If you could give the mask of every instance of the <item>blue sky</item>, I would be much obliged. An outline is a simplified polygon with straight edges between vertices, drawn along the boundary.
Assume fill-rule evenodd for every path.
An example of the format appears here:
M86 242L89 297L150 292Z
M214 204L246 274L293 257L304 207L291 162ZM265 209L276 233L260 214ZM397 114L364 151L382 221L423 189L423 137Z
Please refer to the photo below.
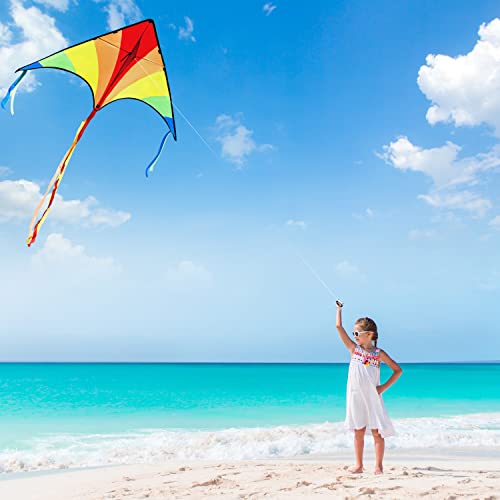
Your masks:
M336 332L331 298L297 256L301 253L346 303L344 317L349 332L356 317L368 315L379 323L379 343L397 362L484 360L497 359L500 345L495 318L500 296L500 176L500 22L496 2L364 1L309 2L307 7L289 2L174 2L119 0L10 0L0 4L0 89L11 85L15 69L68 46L146 17L155 19L175 103L206 141L208 148L180 116L176 116L178 142L169 141L150 179L143 174L166 129L160 117L139 102L120 101L104 109L91 123L71 160L56 204L34 247L24 245L33 208L93 103L88 86L65 72L41 70L23 84L16 97L16 115L0 115L0 285L2 360L285 361L344 362L349 357Z

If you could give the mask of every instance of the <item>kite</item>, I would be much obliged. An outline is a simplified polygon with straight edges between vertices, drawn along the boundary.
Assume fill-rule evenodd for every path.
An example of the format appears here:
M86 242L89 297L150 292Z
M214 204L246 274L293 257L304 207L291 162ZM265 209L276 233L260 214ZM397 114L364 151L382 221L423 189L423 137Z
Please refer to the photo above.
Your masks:
M61 161L44 195L37 206L30 225L30 232L26 241L29 247L35 242L37 235L49 212L69 161L77 144L96 113L112 102L122 99L132 99L144 102L153 109L162 117L168 128L162 140L157 153L146 169L146 178L153 169L163 149L169 133L177 140L173 108L168 80L155 26L153 20L148 19L112 32L99 36L62 50L17 70L22 73L11 86L1 104L4 109L10 97L12 115L14 98L17 88L28 71L43 68L50 68L64 70L79 76L89 85L93 96L93 109L77 130L73 142ZM37 222L37 217L45 202L49 196L48 205Z

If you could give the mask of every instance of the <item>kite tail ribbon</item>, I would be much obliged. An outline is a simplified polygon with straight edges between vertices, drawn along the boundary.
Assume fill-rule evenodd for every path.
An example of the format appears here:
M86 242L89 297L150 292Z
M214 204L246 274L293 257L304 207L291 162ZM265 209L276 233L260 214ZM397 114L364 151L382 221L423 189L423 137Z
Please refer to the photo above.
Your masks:
M98 110L94 109L91 113L81 124L77 131L73 142L61 161L53 177L50 182L44 195L38 204L33 215L30 225L30 232L26 241L29 247L35 242L39 230L43 224L50 210L56 195L60 183L65 173L66 167L70 160L76 146L83 134L86 128ZM34 224L37 217L49 194L51 192L48 204L39 220Z
M27 72L25 69L9 88L1 103L2 108L5 109L10 98L11 100L10 111L13 116L14 114L14 101L16 92L18 87L22 80L25 76Z
M156 155L147 167L145 171L146 178L147 177L149 177L149 173L153 171L154 167L158 160L162 152L169 134L170 134L170 131L168 131L163 138L161 142L160 146Z

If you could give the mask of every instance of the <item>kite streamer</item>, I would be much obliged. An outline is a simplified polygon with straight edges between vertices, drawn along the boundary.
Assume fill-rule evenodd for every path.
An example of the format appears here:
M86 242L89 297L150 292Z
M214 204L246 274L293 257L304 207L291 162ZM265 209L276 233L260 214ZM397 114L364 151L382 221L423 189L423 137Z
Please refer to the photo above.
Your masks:
M6 94L1 103L2 108L5 109L7 103L10 99L11 102L10 107L10 111L13 116L14 114L14 101L18 86L27 73L25 69L9 88Z
M145 171L146 178L147 177L149 177L149 173L153 171L154 167L158 160L160 156L165 144L169 134L170 134L170 131L165 134L165 135L162 140L158 151L156 155L147 167Z
M121 99L133 99L145 103L160 115L168 128L157 153L146 169L146 177L152 171L160 156L170 133L177 140L172 100L167 76L154 22L149 19L97 37L67 48L17 70L22 72L9 89L1 104L4 109L10 97L13 114L13 102L18 85L29 70L48 68L63 70L75 74L84 80L91 89L93 98L93 108L90 114L81 124L70 147L61 161L44 195L37 206L30 225L30 231L27 241L29 247L34 243L41 227L47 217L73 152L90 122L99 111L109 104ZM48 197L48 204L39 220L35 222Z
M68 163L78 142L82 136L86 128L96 113L96 110L93 110L87 119L82 122L69 149L64 156L55 173L54 176L50 182L46 192L40 201L36 208L30 224L30 232L26 241L29 247L35 242L38 232L47 217L57 192L60 183L64 175ZM50 191L52 192L47 206L39 220L35 223L36 218L42 207Z

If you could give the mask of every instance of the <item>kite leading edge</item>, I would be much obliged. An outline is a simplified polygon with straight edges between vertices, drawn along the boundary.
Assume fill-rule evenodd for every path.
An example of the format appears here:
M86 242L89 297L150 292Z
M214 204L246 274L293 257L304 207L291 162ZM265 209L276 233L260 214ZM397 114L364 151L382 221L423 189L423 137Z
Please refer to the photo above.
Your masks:
M163 149L169 134L177 141L173 109L168 79L153 20L146 20L72 46L33 63L18 69L22 73L11 86L1 103L4 110L10 98L11 104L11 113L14 113L13 104L16 91L27 71L42 68L53 68L70 72L82 78L90 87L93 97L93 108L90 114L81 124L77 131L73 142L61 161L44 195L37 206L30 225L30 231L27 241L28 247L34 243L38 233L50 210L69 161L77 144L96 113L112 102L122 99L135 99L143 102L155 110L163 119L167 125L168 129L161 142L158 152L146 168L146 177L152 171ZM44 204L49 196L48 205L37 222L37 217Z

